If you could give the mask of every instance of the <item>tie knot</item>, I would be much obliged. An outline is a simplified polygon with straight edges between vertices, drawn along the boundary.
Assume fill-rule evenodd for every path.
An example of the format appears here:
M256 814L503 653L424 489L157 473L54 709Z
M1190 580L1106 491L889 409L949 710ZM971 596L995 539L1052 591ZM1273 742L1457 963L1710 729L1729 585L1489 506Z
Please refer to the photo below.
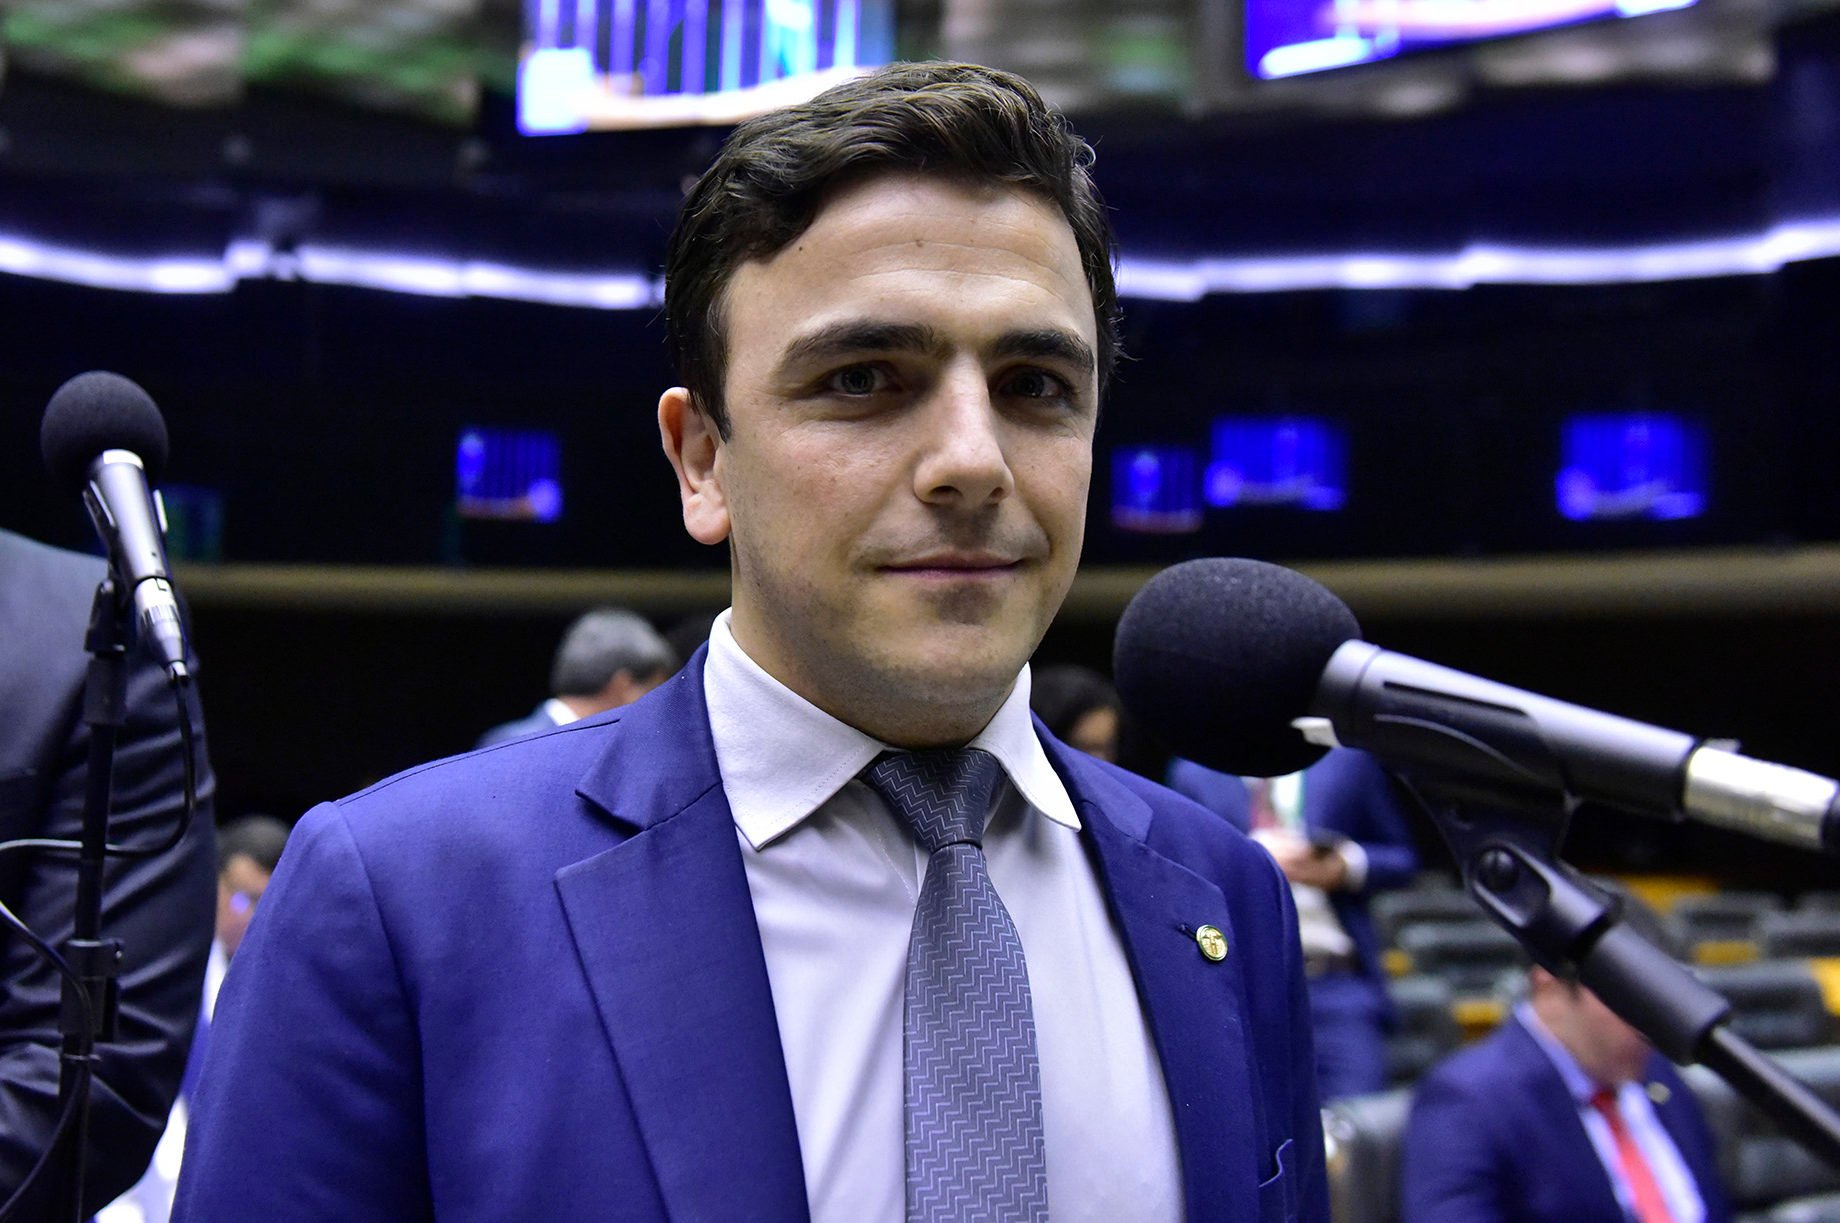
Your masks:
M863 780L910 826L918 843L930 853L950 843L981 845L984 824L1000 767L995 757L980 749L968 748L884 753L862 773Z

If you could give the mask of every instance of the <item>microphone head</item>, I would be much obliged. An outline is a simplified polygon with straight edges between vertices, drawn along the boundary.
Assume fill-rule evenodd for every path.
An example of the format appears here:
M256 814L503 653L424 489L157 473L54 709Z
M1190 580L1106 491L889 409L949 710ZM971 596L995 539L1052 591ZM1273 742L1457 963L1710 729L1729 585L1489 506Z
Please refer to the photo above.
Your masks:
M1306 714L1331 656L1344 642L1361 637L1358 622L1344 603L1322 585L1292 570L1254 560L1211 558L1180 563L1155 576L1133 597L1122 616L1115 639L1114 679L1126 709L1181 755L1222 772L1255 777L1281 776L1302 769L1321 757L1325 749L1307 742L1290 722Z
M48 468L58 482L79 490L84 486L89 467L102 452L112 449L131 451L141 460L150 484L157 483L168 454L168 433L161 413L147 393L135 382L111 372L91 371L68 380L51 396L41 424L41 449Z

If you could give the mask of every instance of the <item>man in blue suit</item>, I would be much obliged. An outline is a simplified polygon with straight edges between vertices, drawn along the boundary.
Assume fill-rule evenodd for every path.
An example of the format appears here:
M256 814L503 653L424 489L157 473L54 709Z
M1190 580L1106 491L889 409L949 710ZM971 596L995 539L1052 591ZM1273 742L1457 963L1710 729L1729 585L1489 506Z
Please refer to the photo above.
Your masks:
M1169 768L1169 785L1250 832L1267 847L1292 883L1300 915L1321 1094L1327 1099L1382 1090L1387 1084L1385 1034L1392 1016L1379 940L1368 906L1376 891L1410 886L1419 865L1412 838L1390 778L1368 754L1349 749L1335 749L1303 772L1279 779L1242 779L1178 758Z
M1116 351L1110 234L1086 169L1092 153L1020 78L964 64L902 64L741 126L685 202L667 262L667 315L685 384L663 394L658 421L691 536L730 548L733 599L704 649L658 691L624 709L399 776L303 818L224 986L185 1162L177 1217L198 1220L954 1219L1327 1220L1322 1146L1294 918L1282 876L1247 839L1181 797L1065 748L1029 720L1027 662L1071 583L1081 544L1099 393Z
M1420 1083L1401 1150L1401 1218L1417 1223L1725 1223L1732 1216L1717 1174L1713 1139L1693 1094L1669 1063L1587 988L1536 967L1530 969L1528 997L1491 1037L1446 1059ZM1660 942L1658 922L1637 908L1636 929Z

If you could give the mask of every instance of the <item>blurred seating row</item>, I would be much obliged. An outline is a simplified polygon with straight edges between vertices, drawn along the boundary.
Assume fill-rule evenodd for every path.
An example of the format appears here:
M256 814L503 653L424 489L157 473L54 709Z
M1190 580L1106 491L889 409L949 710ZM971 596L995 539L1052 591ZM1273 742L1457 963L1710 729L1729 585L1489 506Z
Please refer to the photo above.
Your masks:
M1722 964L1764 959L1840 957L1840 890L1805 894L1791 908L1776 894L1754 891L1720 891L1674 899L1666 915L1689 959L1701 964ZM1393 963L1427 970L1423 954L1481 964L1503 945L1501 940L1478 934L1447 937L1440 931L1493 927L1465 891L1447 885L1388 892L1373 898L1373 914L1383 945L1405 953L1404 961L1396 956Z
M1695 1066L1684 1072L1715 1133L1721 1175L1742 1223L1840 1223L1840 1174L1791 1141L1711 1072ZM1410 1087L1398 1087L1383 1093L1331 1102L1324 1110L1332 1215L1336 1223L1398 1223L1398 1152L1411 1101ZM1831 1106L1840 1107L1840 1045L1786 1051L1776 1055L1781 1064Z
M1733 1002L1733 1029L1760 1049L1811 1048L1840 1040L1840 892L1814 894L1789 910L1778 897L1763 893L1730 892L1681 896L1667 915L1701 978ZM1389 1083L1409 1084L1446 1053L1494 1028L1524 985L1525 956L1513 938L1487 918L1469 895L1447 884L1384 894L1374 900L1376 920L1386 940L1396 1023L1389 1041Z

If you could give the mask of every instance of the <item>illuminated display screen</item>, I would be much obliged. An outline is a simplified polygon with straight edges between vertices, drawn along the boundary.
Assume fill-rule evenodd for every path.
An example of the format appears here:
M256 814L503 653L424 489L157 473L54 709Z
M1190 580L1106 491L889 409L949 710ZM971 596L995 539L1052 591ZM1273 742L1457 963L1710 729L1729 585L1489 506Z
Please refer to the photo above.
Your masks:
M1674 416L1644 413L1577 415L1564 422L1562 437L1562 464L1556 480L1556 503L1561 516L1576 521L1613 520L1674 520L1698 517L1705 511L1706 495L1703 430Z
M893 0L525 0L525 45L518 80L518 126L526 135L678 124L729 123L813 95L830 85L893 59Z
M1203 520L1197 455L1191 447L1155 446L1121 448L1113 453L1112 524L1123 531L1151 534L1178 534L1198 531Z
M461 434L457 448L456 466L457 510L461 518L543 522L554 522L562 513L560 445L556 435L548 431L469 428Z
M1696 0L1245 0L1245 42L1247 71L1267 80L1384 59L1409 51L1464 43L1605 18L1631 17L1690 7Z
M1327 421L1304 417L1224 417L1213 423L1210 461L1205 472L1204 499L1210 507L1279 506L1315 511L1339 510L1346 500L1346 445L1341 431Z

